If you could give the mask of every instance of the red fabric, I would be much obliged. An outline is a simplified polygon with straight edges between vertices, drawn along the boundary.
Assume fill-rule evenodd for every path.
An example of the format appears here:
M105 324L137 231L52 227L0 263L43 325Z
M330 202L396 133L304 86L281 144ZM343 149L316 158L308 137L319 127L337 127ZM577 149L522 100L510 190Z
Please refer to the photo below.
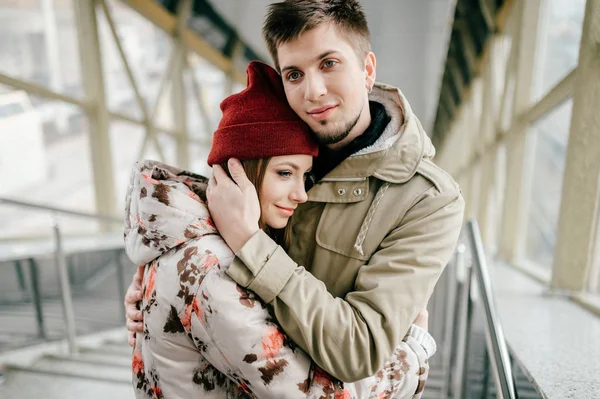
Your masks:
M281 78L275 70L266 64L254 60L247 66L247 88L241 92L227 97L220 105L223 115L218 128L214 134L212 147L207 161L210 166L225 162L230 158L236 158L242 160L271 157L275 156L303 154L317 156L318 152L318 145L313 141L309 127L296 115L287 102Z

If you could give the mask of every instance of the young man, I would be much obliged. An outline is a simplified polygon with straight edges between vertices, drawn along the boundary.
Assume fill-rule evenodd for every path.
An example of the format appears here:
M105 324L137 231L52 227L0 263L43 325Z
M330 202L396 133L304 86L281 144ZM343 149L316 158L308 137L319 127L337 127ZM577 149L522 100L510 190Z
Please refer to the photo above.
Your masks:
M294 237L288 254L257 227L260 214L255 188L250 184L237 160L230 160L229 166L234 182L219 167L215 167L208 194L210 210L217 228L237 256L227 273L239 284L252 290L270 305L283 330L324 369L342 381L354 381L373 375L389 357L421 310L425 308L435 284L454 249L462 224L464 204L459 188L450 176L432 163L435 150L399 89L375 83L376 59L370 48L370 37L364 13L356 0L289 0L271 5L263 32L275 64L283 79L287 99L294 110L312 129L322 146L313 168L316 183L308 193L308 202L293 210ZM129 288L129 310L135 290Z

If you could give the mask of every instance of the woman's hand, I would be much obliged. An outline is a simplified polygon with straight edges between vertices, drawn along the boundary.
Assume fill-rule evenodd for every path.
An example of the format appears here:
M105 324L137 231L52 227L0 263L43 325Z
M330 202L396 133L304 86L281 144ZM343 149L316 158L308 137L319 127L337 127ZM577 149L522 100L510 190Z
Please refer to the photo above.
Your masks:
M141 310L138 309L138 304L142 297L142 282L145 266L139 266L136 273L134 274L132 282L127 291L124 299L124 303L126 316L126 327L129 331L128 342L130 346L134 347L136 343L135 332L143 332L143 318Z

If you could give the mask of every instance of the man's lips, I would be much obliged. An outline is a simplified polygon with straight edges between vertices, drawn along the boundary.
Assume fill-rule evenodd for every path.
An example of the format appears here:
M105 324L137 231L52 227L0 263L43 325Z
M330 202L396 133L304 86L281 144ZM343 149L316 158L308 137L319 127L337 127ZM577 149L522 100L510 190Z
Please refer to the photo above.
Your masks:
M334 112L337 107L337 105L327 105L329 106L325 106L308 110L307 112L314 120L319 121L323 120L329 117Z

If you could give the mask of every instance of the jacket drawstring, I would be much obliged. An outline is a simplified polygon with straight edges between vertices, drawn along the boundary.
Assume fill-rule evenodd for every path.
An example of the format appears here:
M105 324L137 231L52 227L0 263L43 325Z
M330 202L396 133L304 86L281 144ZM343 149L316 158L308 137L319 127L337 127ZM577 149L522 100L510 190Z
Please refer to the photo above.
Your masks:
M354 248L358 251L360 255L364 256L363 244L365 239L371 222L374 216L375 212L385 193L389 187L391 183L385 182L380 188L377 192L373 201L362 224L355 242Z

